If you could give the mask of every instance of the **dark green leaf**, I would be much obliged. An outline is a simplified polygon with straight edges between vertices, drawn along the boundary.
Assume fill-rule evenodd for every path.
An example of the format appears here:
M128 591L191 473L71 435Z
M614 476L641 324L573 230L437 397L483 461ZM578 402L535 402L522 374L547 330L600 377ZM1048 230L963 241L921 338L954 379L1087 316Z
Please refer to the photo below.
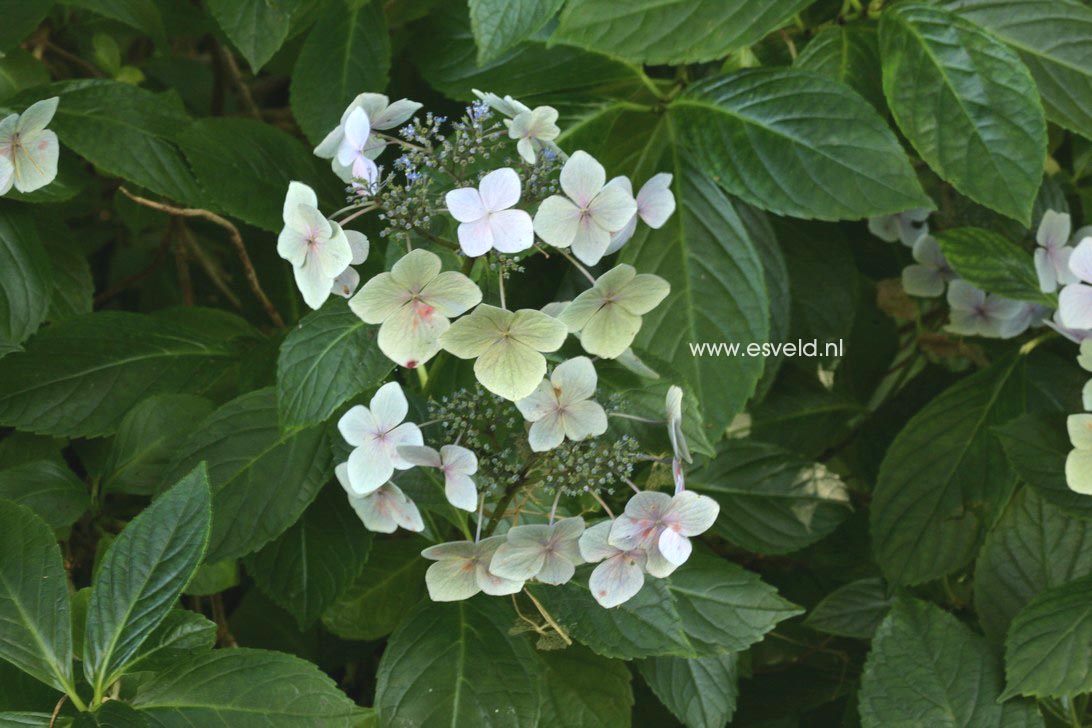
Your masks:
M118 312L98 312L48 327L28 342L24 353L10 355L0 360L0 423L37 433L71 436L96 436L114 433L126 413L147 396L165 392L202 393L219 380L237 359L232 347L202 331L139 314Z
M4 21L0 29L0 52L5 52L15 47L29 35L46 16L53 4L53 0L0 0L0 16Z
M995 293L1008 298L1055 306L1054 298L1041 292L1031 255L998 233L978 228L955 228L938 233L936 237L947 260L956 274L970 283L990 293Z
M345 108L361 92L381 92L386 88L390 66L390 45L382 4L376 0L365 2L358 0L334 0L326 4L324 11L307 36L292 74L291 89L292 112L312 144L317 144L338 124Z
M84 514L90 505L90 498L87 486L64 465L54 460L39 460L0 470L0 498L5 498L32 509L53 529L60 529L69 527Z
M87 616L83 656L85 674L98 696L120 676L151 634L167 616L203 558L207 547L211 522L211 497L207 473L203 466L198 466L133 519L111 545L94 578Z
M278 394L281 423L287 427L309 426L324 421L349 399L380 383L393 368L393 364L379 349L375 342L376 329L365 325L339 298L302 319L282 343L278 360Z
M882 579L878 578L869 578L855 581L840 587L826 596L811 611L804 622L810 627L824 633L861 639L871 639L876 629L884 618L893 602Z
M637 662L638 669L651 689L665 706L688 728L721 728L727 724L735 711L739 695L738 678L738 655L726 654L699 658L655 657Z
M315 728L355 728L367 712L357 707L340 691L332 680L310 663L287 655L261 650L240 648L214 651L199 655L160 673L140 685L132 703L158 728Z
M1030 226L1033 203L1042 177L1046 152L1046 123L1034 81L1016 53L970 22L942 8L907 3L882 14L880 32L884 91L895 120L916 150L938 175L972 200Z
M751 69L697 83L671 104L671 115L679 119L680 137L725 190L760 208L784 215L825 220L854 219L918 208L934 208L933 203L924 195L905 154L891 130L871 106L849 88L818 74L792 69ZM841 140L853 138L851 146Z
M1028 414L1012 420L995 429L1006 455L1019 477L1048 501L1069 515L1092 521L1092 498L1069 489L1065 476L1065 459L1072 448L1066 430L1065 417L1061 415Z
M47 524L26 507L0 499L0 657L41 681L61 691L71 689L73 678L71 661L72 637L67 577L53 532Z
M43 229L44 246L53 270L53 281L47 318L52 324L92 312L93 308L94 284L89 263L83 252L72 242L59 237L55 238L53 229Z
M207 0L207 7L223 31L247 61L255 74L267 63L286 40L290 25L290 6L286 7L282 0Z
M565 726L587 728L629 728L633 703L630 671L623 662L601 657L582 647L576 645L560 650L546 650L538 652L542 675L541 679L542 697L540 726Z
M31 217L14 205L4 202L0 207L0 343L11 345L20 344L36 331L48 314L53 283L53 272L49 258L41 244L36 227Z
M747 439L731 439L722 444L715 459L707 465L689 474L687 480L689 488L713 497L720 505L720 514L714 527L715 533L748 550L772 554L788 553L813 543L833 531L852 511L848 491L841 479L820 463L809 462L778 447Z
M819 73L849 86L867 100L881 113L885 111L878 41L876 29L868 25L854 24L831 25L823 29L807 44L794 63L799 68Z
M165 45L167 40L163 20L154 0L63 0L64 4L86 8L106 17L120 22L149 35L158 43Z
M478 49L477 59L478 65L484 65L535 34L554 16L564 3L564 0L469 0L471 26Z
M148 718L126 703L118 700L110 700L99 707L93 712L80 713L73 723L73 728L143 728L149 725Z
M552 42L575 45L640 63L657 64L677 64L709 61L723 57L733 50L751 45L782 25L815 0L695 0L633 0L623 3L612 0L581 0L569 3L561 18L560 26L551 38Z
M222 406L206 419L180 447L165 479L169 483L203 461L207 461L213 494L213 524L207 560L214 562L251 553L277 536L294 523L329 478L333 468L328 445L322 428L318 427L286 433L281 433L277 419L277 404L272 389L267 388L246 394Z
M27 51L19 47L6 52L0 60L0 102L5 101L23 89L36 85L48 83L49 79L49 74L43 63Z
M211 650L216 640L217 625L196 612L183 609L172 609L158 626L148 636L127 667L126 672L161 671L197 652Z

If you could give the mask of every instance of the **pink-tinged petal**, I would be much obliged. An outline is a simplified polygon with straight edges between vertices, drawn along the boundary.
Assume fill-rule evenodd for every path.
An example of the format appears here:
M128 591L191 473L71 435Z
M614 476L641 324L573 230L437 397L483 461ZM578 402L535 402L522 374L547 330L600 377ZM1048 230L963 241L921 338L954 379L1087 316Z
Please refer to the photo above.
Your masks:
M637 204L633 197L617 186L608 186L597 195L588 207L588 213L598 226L609 232L616 232L624 227L637 211Z
M574 542L585 532L585 524L583 518L577 516L560 519L552 526L552 537L557 542Z
M514 169L506 167L492 171L483 177L479 185L479 191L483 207L489 212L498 212L514 206L519 200L521 192L520 178Z
M579 550L582 558L589 563L595 563L618 554L620 550L608 544L608 538L613 526L613 521L607 520L594 525L585 529L578 542Z
M690 540L673 529L669 528L661 532L657 545L658 552L669 562L678 566L684 563L689 557L692 551L692 546Z
M460 247L465 254L471 257L477 257L489 252L493 247L495 242L492 228L489 217L483 217L473 222L460 223L457 230Z
M644 583L643 560L637 552L619 554L604 561L594 569L589 580L589 589L598 603L605 608L612 608L629 600L640 591Z
M631 518L658 521L672 508L673 498L662 492L645 490L633 495L625 506L625 514Z
M590 266L597 265L604 255L610 243L610 232L601 227L590 217L584 217L578 221L575 235L571 243L572 254L585 264Z
M982 316L978 313L974 311L953 308L950 312L949 317L949 323L943 328L948 332L966 336L976 336L981 334L984 329L984 322Z
M1055 268L1047 249L1040 247L1035 250L1033 256L1034 264L1038 279L1041 292L1046 293L1052 293L1056 291L1058 284Z
M650 544L660 527L654 522L642 519L636 519L626 515L621 515L614 520L609 533L608 541L609 545L622 551L627 551L642 548Z
M481 590L478 584L475 565L471 560L446 559L431 565L427 571L425 579L430 598L434 601L441 602L460 601L474 596Z
M677 526L680 533L684 536L697 536L711 528L719 514L720 506L713 498L690 491L684 491L674 496L664 518L671 526Z
M439 468L442 466L441 454L433 448L425 446L413 445L400 445L396 449L399 456L406 462L416 466Z
M375 421L379 432L386 432L391 430L405 419L408 413L408 402L398 382L388 382L379 388L373 396L369 404L370 411Z
M515 402L517 408L527 421L534 422L544 418L548 414L557 410L558 406L557 397L550 381L544 379L530 395Z
M419 532L423 530L424 525L416 505L396 486L388 483L382 486L371 494L361 497L355 496L350 489L350 503L368 530L383 533L392 533L399 527L410 531Z
M1070 271L1081 280L1087 282L1092 282L1092 238L1085 238L1076 247L1070 255L1068 263Z
M531 247L534 241L534 231L532 217L525 210L506 210L489 215L488 219L491 228L494 248L503 253L515 253L523 251Z
M1059 295L1059 305L1058 312L1060 316L1060 323L1064 326L1071 329L1092 329L1092 286L1076 283L1065 286Z
M346 443L354 447L358 447L371 435L378 431L378 426L371 412L362 405L355 405L342 415L338 422L338 428Z
M353 267L348 267L334 279L332 293L344 298L350 298L354 293L359 285L360 279L359 273Z
M554 195L543 201L533 219L534 230L541 239L552 246L562 248L569 247L572 243L577 234L582 215L581 210L570 201L560 195Z
M378 168L375 162L371 159L363 155L359 155L352 161L352 175L354 180L362 179L366 182L374 182L378 177Z
M476 510L478 497L475 483L469 475L458 473L449 473L445 478L445 496L450 504L455 507L470 512Z
M476 543L467 540L438 543L425 549L421 553L422 557L430 560L461 559L471 560L478 556L478 547Z
M560 185L565 194L581 208L585 208L603 188L606 182L606 175L604 167L590 155L582 150L578 150L572 154L560 172Z
M540 582L552 585L559 585L567 583L575 573L575 566L574 562L556 553L551 552L546 555L542 567L537 573L535 578Z
M512 543L511 541L500 546L494 554L489 564L489 571L493 574L502 578L521 581L525 581L533 578L539 574L546 560L545 552L540 544L526 544Z
M638 213L643 221L655 230L662 227L674 212L676 208L676 201L671 189L673 175L666 173L659 173L650 178L642 187L636 198Z
M1065 285L1078 282L1078 277L1069 269L1069 261L1073 253L1074 249L1068 246L1062 246L1048 251L1048 257L1052 262L1059 285Z
M485 216L486 211L478 190L472 187L465 187L452 190L445 195L445 202L449 212L457 221L465 223L473 222Z
M679 566L666 559L659 549L654 547L648 550L645 569L648 574L656 578L666 578L672 574Z
M395 471L389 455L388 449L373 439L369 439L351 452L347 463L350 486L355 495L366 495L375 491L389 480Z
M950 307L954 309L974 310L984 306L986 299L985 292L962 280L953 280L949 286L947 298Z
M476 572L477 583L483 593L492 596L505 596L518 593L523 589L524 582L519 580L512 580L500 577L490 572L485 564L479 563Z
M478 466L477 458L474 452L464 447L457 445L445 445L441 447L440 453L444 467L447 472L467 475L471 475L477 472Z
M610 255L619 250L632 238L636 231L638 215L634 215L619 231L612 233L610 242L603 256Z
M1071 219L1069 214L1047 209L1042 218L1036 236L1037 243L1041 246L1050 248L1064 245L1068 242L1071 231Z
M371 133L371 125L367 114L363 109L358 107L350 113L344 124L344 133L345 141L354 148L359 149L363 147Z
M287 225L278 234L277 251L278 255L296 267L303 266L310 248L308 236L295 227ZM5 157L0 156L0 168L6 163L10 166Z
M389 495L389 512L400 528L413 532L422 532L424 528L424 523L419 510L414 502L396 486L390 483L379 490Z
M304 183L296 181L291 181L284 200L282 211L282 219L288 225L298 228L303 228L306 223L298 217L300 207L317 208L318 204L317 196L313 189Z
M389 457L394 468L404 470L412 468L413 464L408 462L399 455L398 450L399 446L423 446L423 436L417 425L407 422L396 427L385 435Z

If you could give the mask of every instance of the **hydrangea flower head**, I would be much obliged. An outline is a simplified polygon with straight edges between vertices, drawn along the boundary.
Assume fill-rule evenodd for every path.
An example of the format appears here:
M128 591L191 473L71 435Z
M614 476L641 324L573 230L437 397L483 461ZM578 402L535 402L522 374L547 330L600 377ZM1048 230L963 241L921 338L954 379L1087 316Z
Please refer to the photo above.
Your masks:
M521 189L518 174L512 168L502 168L492 171L483 177L478 188L469 187L457 188L448 192L445 199L448 210L459 223L458 234L460 246L465 254L472 257L483 255L493 249L505 253L516 253L530 248L534 241L533 220L525 210L511 209L520 199Z
M528 164L534 164L536 160L536 146L543 146L548 142L552 142L560 135L560 130L556 123L558 116L558 111L551 106L539 106L532 110L519 111L511 120L506 122L509 138L517 140L517 152Z
M456 445L445 445L438 451L431 447L417 446L401 446L398 450L403 459L414 465L439 469L443 473L445 484L445 496L451 505L467 511L474 511L477 506L477 489L471 476L478 471L478 463L476 455L469 449Z
M914 209L891 215L886 215L868 218L868 228L871 233L882 240L889 242L899 241L908 247L913 245L921 235L928 233L929 229L927 221L931 213L930 209Z
M593 286L579 295L559 314L558 319L575 332L579 332L582 345L587 353L606 358L616 358L629 348L642 325L642 316L655 308L670 293L670 286L664 279L652 274L638 274L632 266L620 264L598 278Z
M29 193L47 185L56 178L59 153L59 143L56 134L46 128L55 114L59 100L57 96L31 104L22 114L11 114L0 121L0 194L5 195L13 186L20 192Z
M360 281L359 273L352 266L359 265L365 262L369 254L370 248L369 240L366 235L357 231L345 230L345 234L349 244L352 255L350 265L334 279L332 293L344 298L350 298L356 290Z
M378 166L368 154L368 145L371 138L371 125L365 110L358 108L352 111L345 123L341 143L339 144L335 160L339 166L349 170L351 180L362 179L370 184L378 178Z
M506 541L496 551L490 563L490 571L499 577L520 581L534 579L547 584L558 585L567 583L575 573L575 567L584 563L580 553L578 542L585 530L583 519L579 517L563 518L552 524L530 524L511 527L506 534Z
M341 463L335 467L335 475L348 496L351 506L368 530L380 533L393 533L400 527L408 531L419 532L424 531L424 524L417 506L393 483L388 482L366 495L359 495L351 486L348 479L348 463Z
M459 541L438 544L422 550L422 556L436 562L426 571L426 584L431 600L439 602L458 601L470 598L481 592L494 596L514 594L522 590L524 581L505 579L490 572L489 565L495 553L506 541L505 536L493 536L477 542Z
M956 278L935 237L923 233L913 245L913 257L916 263L903 269L902 274L903 288L908 295L928 298L942 295L948 283Z
M513 312L482 303L468 315L457 320L440 336L440 343L445 350L462 359L476 359L474 369L477 379L486 389L504 398L515 401L528 396L542 380L546 371L546 361L542 353L556 351L567 337L567 329L559 320L537 310L523 309Z
M596 601L604 608L611 608L627 601L637 594L644 585L644 575L648 557L645 551L638 548L623 550L609 543L608 538L613 526L613 521L604 521L585 530L579 541L579 547L582 558L589 563L598 563L589 579L589 588Z
M947 298L950 308L950 323L945 327L947 331L966 336L978 336L1000 338L1010 338L1026 328L1026 323L1022 321L1021 316L1025 311L1023 304L994 294L989 294L960 279L952 281L949 286Z
M337 223L326 219L318 209L317 197L313 189L303 183L292 181L284 202L282 214L284 225L278 237L277 253L292 264L297 285L308 307L318 310L333 290L335 279L343 273L353 260L353 251L346 234Z
M461 314L481 302L481 291L471 280L461 273L453 271L441 272L442 264L438 256L426 250L416 249L399 259L389 272L379 274L369 280L349 302L350 309L367 324L380 324L378 346L386 356L402 366L413 368L431 359L440 349L440 338L450 327L450 318Z
M573 442L603 434L607 428L607 416L602 407L590 398L596 393L597 377L593 363L586 357L581 356L566 361L556 367L549 378L542 381L530 395L516 402L517 407L526 419L532 423L529 434L529 443L533 451L542 452L556 448L566 437Z
M1037 247L1034 252L1034 262L1039 281L1041 291L1045 293L1054 293L1059 286L1077 282L1077 276L1069 269L1069 260L1073 250L1068 244L1071 228L1071 217L1067 214L1048 209L1042 217L1036 236Z
M1092 248L1092 237L1086 237L1077 244L1068 258L1068 266L1075 280L1063 287L1060 293L1058 310L1064 327L1076 329L1092 329L1092 284Z
M719 512L719 504L711 498L691 491L683 491L673 496L654 491L642 491L631 497L622 515L615 519L609 535L609 544L623 550L641 549L648 553L647 571L660 579L668 575L689 558L693 548L688 538L702 534L713 525Z
M577 151L566 162L560 174L560 185L566 196L554 195L544 200L534 218L534 231L547 243L559 248L571 247L574 255L587 265L595 265L602 258L611 242L611 234L619 231L626 225L637 211L637 203L623 185L606 185L606 169L587 152Z
M362 405L356 405L348 410L338 422L338 428L347 443L354 447L347 464L347 478L353 492L359 495L365 495L374 491L390 479L395 469L404 470L413 467L413 463L406 460L399 454L398 447L404 445L423 445L422 433L416 424L404 422L408 412L408 403L398 382L389 382L378 389L367 408Z
M637 211L621 230L613 234L605 255L614 253L630 240L635 232L638 218L654 229L660 229L676 210L676 200L671 188L673 175L669 173L658 173L645 182L636 197ZM620 185L627 193L632 195L632 185L628 177L620 176L611 180L608 185Z
M314 150L314 154L321 158L332 160L332 168L339 178L348 183L353 179L353 171L351 166L342 165L338 160L338 151L345 138L347 122L355 110L363 110L371 130L388 130L402 125L421 107L420 103L403 99L390 103L386 95L371 93L362 93L353 100L343 113L338 126L331 130L323 140ZM372 134L363 149L365 156L373 160L380 154L385 147L384 141Z

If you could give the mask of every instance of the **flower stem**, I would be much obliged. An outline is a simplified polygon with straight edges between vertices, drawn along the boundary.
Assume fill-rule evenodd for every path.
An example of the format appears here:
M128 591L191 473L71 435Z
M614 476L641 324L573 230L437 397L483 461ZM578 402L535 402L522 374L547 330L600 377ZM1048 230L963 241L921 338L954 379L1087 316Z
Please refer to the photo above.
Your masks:
M524 588L524 592L530 599L543 618L555 631L569 647L573 644L571 639L567 633L552 617L549 613L533 595Z
M612 412L607 416L618 417L644 423L660 425L665 424L665 420L651 419L619 412Z
M485 494L482 492L479 502L478 515L475 535L474 539L475 543L479 542L481 537L482 525L484 518L484 512Z
M553 525L555 518L557 509L562 492L561 488L558 488L555 498L553 502L549 516L549 525Z
M565 250L561 248L557 248L558 253L564 257L572 264L595 286L596 280L586 268Z
M607 514L609 518L614 519L614 515L612 511L606 503L596 491L591 491L593 496L604 510Z
M498 273L498 282L500 305L500 309L507 309L506 305L504 281L505 277L503 270L499 270Z

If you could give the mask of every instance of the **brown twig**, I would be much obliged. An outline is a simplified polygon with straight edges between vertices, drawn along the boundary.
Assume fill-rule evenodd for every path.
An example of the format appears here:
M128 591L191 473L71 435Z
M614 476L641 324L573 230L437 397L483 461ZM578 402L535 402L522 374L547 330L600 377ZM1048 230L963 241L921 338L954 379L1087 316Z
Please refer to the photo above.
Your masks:
M53 728L65 701L68 699L68 695L62 695L55 706L50 719L49 728Z
M233 54L222 46L218 46L217 49L230 76L248 113L260 122L263 118L261 111L255 102L250 89L246 84Z
M181 224L180 229L190 259L197 263L220 292L236 310L242 310L242 303L229 286L217 264L198 242L187 226Z
M72 53L48 40L42 44L45 49L65 60L82 68L93 76L101 78L104 74L98 67L85 59Z
M136 203L180 217L202 218L211 222L226 230L232 243L236 249L252 292L259 301L276 327L283 328L285 323L262 288L239 231L235 225L226 219L210 211L198 208L182 208L154 201L135 195L122 186L119 190Z

